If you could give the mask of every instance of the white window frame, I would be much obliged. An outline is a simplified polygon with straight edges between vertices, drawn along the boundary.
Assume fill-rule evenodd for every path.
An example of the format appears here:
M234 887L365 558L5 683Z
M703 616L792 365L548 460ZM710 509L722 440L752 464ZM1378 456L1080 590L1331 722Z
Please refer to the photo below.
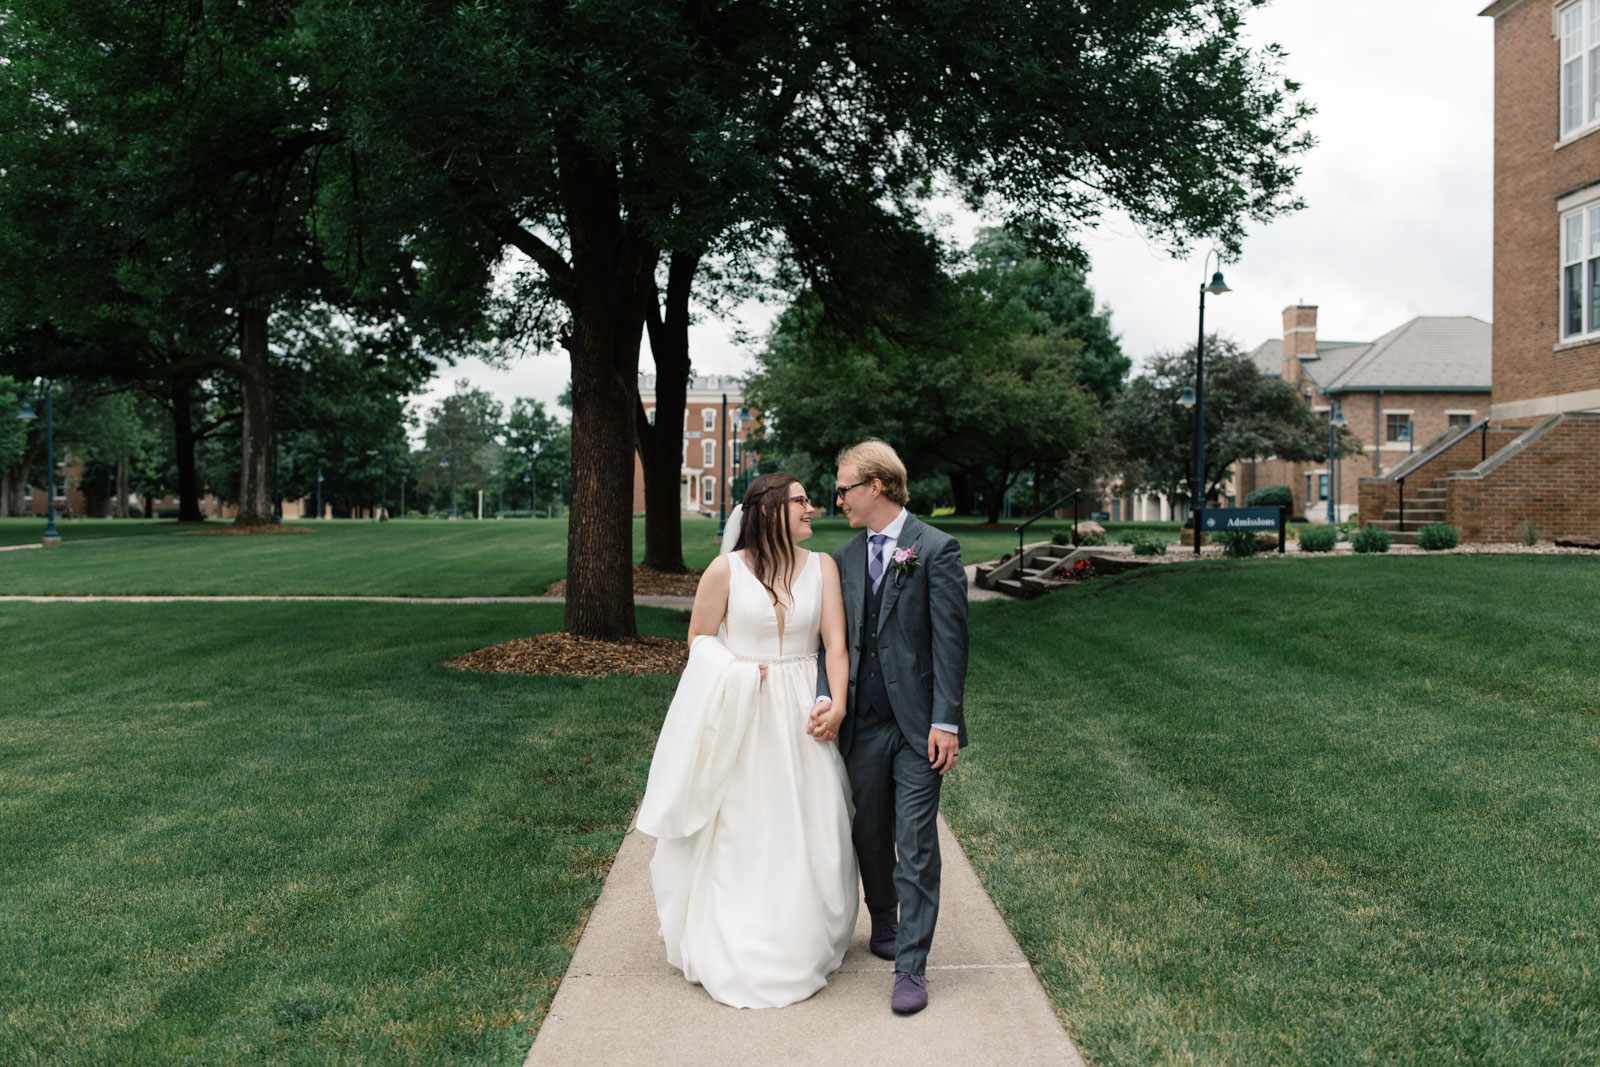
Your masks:
M713 440L702 440L702 461L700 465L704 468L714 468L716 464L716 442Z
M1558 43L1558 144L1600 126L1600 0L1575 0L1555 9L1553 31Z
M716 409L712 407L702 408L702 430L705 432L714 432L716 427Z
M1592 193L1588 200L1570 207L1559 214L1557 235L1560 267L1558 277L1558 343L1573 343L1600 337L1600 196Z
M707 476L702 478L702 503L707 506L711 505L715 503L715 489L716 481L714 477Z
M687 468L688 466L687 440L682 441L682 454L681 467Z
M1451 427L1451 419L1458 417L1465 417L1466 421L1463 427L1456 427L1461 428L1470 427L1476 420L1476 409L1447 409L1444 413L1446 417L1446 423L1447 429Z

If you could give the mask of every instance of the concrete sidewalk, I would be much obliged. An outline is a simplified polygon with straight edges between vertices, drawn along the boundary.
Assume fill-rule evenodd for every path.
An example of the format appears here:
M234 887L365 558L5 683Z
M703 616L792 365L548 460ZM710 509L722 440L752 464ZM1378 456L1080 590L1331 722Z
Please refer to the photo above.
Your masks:
M1021 951L941 817L942 901L937 934L928 964L929 1008L911 1017L895 1016L889 1006L893 966L867 951L868 917L863 905L852 947L827 987L804 1002L783 1009L739 1010L718 1004L666 963L648 873L655 840L634 829L628 833L545 1021L526 1061L527 1067L584 1064L651 1067L838 1063L855 1067L959 1064L968 1067L991 1064L1084 1064Z

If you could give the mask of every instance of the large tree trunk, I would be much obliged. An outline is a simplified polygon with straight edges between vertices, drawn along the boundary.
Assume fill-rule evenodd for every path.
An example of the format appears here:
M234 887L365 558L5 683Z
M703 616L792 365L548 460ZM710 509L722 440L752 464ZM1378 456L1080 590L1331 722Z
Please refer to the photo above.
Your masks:
M243 526L269 525L274 522L272 495L273 404L269 374L268 311L246 302L240 313L240 354L239 375L242 410L240 483L236 524Z
M174 426L174 443L178 478L179 522L202 522L201 500L195 453L197 437L193 427L193 382L181 380L173 385L170 397Z
M603 639L631 638L637 634L632 587L632 488L639 349L658 253L622 222L615 166L577 154L562 153L562 182L572 253L571 334L565 341L572 363L573 437L570 479L572 507L568 543L565 629L572 634Z
M673 252L670 263L664 315L653 297L648 318L650 345L656 369L656 420L651 426L640 406L636 419L646 507L644 564L662 572L682 573L687 570L683 557L681 516L682 424L690 365L688 332L690 290L701 252Z

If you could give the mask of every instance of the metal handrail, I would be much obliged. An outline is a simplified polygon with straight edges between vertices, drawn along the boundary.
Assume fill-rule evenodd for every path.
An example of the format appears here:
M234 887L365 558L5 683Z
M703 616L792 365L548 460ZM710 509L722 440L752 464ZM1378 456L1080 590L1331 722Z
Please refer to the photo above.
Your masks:
M1078 513L1079 508L1077 498L1082 490L1078 488L1073 490L1014 528L1019 537L1018 555L1022 555L1024 539L1024 531L1035 522L1050 514L1069 500L1073 501L1074 508L1073 525L1073 538L1075 546L1077 539Z
M1406 478L1444 452L1475 432L1480 432L1480 462L1487 459L1487 447L1486 438L1490 420L1486 418L1467 428L1449 440L1429 450L1418 457L1414 457L1401 464L1394 475L1398 489L1398 531L1405 531L1405 508L1404 487Z

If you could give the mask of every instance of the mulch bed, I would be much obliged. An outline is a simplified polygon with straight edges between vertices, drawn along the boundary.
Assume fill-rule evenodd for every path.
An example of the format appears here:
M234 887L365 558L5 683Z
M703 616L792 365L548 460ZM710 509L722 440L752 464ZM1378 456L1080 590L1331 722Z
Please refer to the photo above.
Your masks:
M257 526L246 526L230 525L182 532L179 536L228 535L315 533L311 528L298 526L294 527L276 524Z
M641 565L634 568L633 586L635 595L663 595L694 596L703 571L690 570L682 574L665 573ZM565 579L560 579L550 584L545 595L565 596Z
M641 637L619 641L606 641L563 633L551 633L516 640L474 651L445 662L447 666L469 671L595 677L610 675L680 674L687 663L688 649L685 641L654 637Z

